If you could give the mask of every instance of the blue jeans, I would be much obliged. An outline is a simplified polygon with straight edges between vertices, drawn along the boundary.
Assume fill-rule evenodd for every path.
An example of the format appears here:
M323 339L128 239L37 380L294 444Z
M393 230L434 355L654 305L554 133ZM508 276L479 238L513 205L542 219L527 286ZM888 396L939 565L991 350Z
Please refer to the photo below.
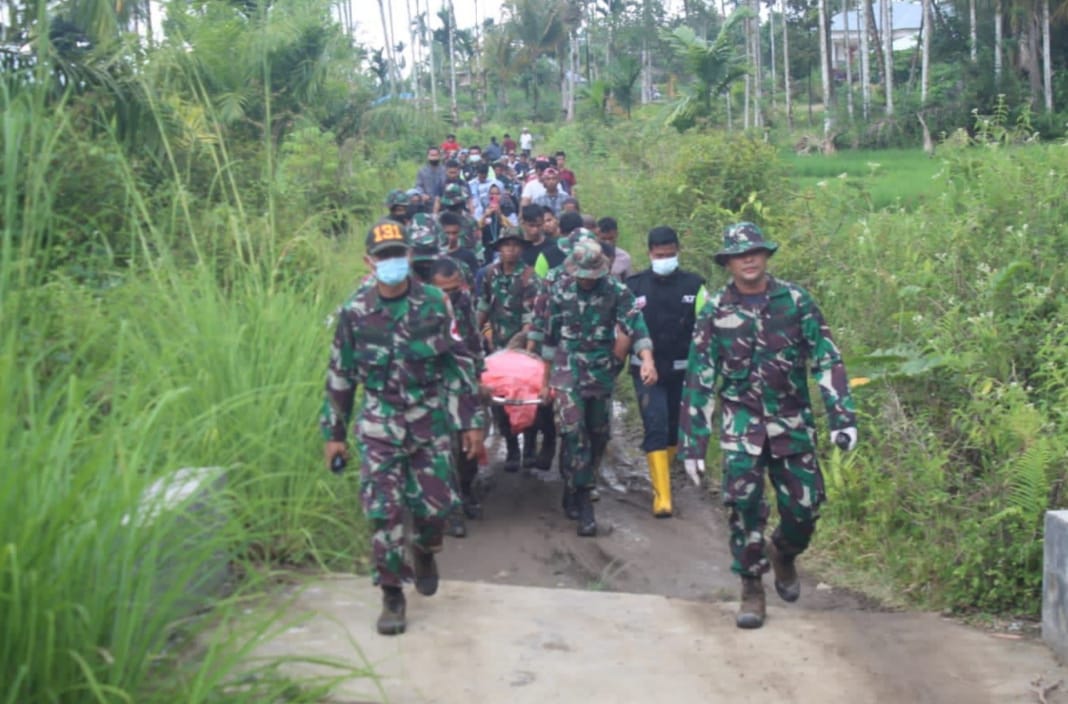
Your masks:
M643 384L637 371L638 367L632 366L632 377L635 387L640 412L644 428L642 447L643 452L648 453L665 449L678 444L678 427L682 390L685 378L685 372L674 373L658 380L656 384L649 386Z

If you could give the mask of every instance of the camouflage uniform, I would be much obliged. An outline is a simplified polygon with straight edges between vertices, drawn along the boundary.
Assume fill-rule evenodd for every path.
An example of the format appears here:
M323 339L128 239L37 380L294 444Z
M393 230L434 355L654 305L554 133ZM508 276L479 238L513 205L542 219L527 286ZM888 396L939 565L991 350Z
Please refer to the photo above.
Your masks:
M481 376L484 369L484 362L476 317L474 297L470 289L469 268L461 261L440 252L436 221L431 218L422 218L416 215L416 223L407 228L411 241L413 271L425 285L431 283L431 270L435 263L443 259L454 261L468 285L448 294L457 325L457 330L468 352L475 361L476 378ZM469 507L468 513L474 513L472 507L477 505L473 489L473 483L478 471L478 460L467 457L463 450L462 433L458 431L453 433L454 470L454 487L458 490L465 507ZM456 536L457 525L462 526L459 506L450 521L450 527Z
M844 365L822 314L810 294L799 286L769 277L765 298L744 297L732 283L711 296L699 313L689 354L680 421L680 457L703 461L709 440L716 394L721 400L720 446L724 452L723 501L730 509L732 571L744 576L760 576L769 569L763 535L769 512L764 496L765 466L775 489L781 521L771 538L781 555L793 557L807 548L825 495L823 480L815 455L815 426L805 368L810 366L822 392L832 431L856 427L856 416ZM727 256L761 248L773 254L776 244L765 242L757 227L744 223L727 231L725 250L716 256L722 264Z
M519 258L512 273L506 274L499 260L487 266L478 299L478 317L487 322L491 330L491 338L494 349L504 349L519 339L519 335L530 327L534 301L538 291L538 281L533 269ZM494 416L502 435L506 439L507 453L505 469L512 471L518 468L518 439L512 432L508 416L500 406L494 406ZM509 228L502 231L494 246L506 241L513 240L525 244L525 240L516 228Z
M607 276L607 261L596 241L583 239L575 244L565 266L572 268L571 275L560 275L550 288L546 315L534 320L534 329L543 341L542 355L551 365L550 385L556 394L557 427L562 436L561 469L571 489L592 489L595 484L595 473L608 443L611 423L611 397L616 376L622 362L613 355L617 325L632 339L635 354L652 347L648 330L631 291L615 278ZM597 278L597 285L591 290L584 290L579 283L578 278Z
M552 404L538 406L537 418L534 426L524 432L524 464L546 470L550 469L555 453L557 432ZM548 270L540 278L538 290L533 306L533 319L543 319L548 315L549 293L556 281L567 275L566 267L562 264ZM570 253L574 241L580 238L596 239L588 230L580 230L571 236L560 238L556 244L565 255ZM527 335L528 350L540 354L543 341L543 334L539 328L547 326L532 327ZM538 260L538 264L548 265L546 258L542 255ZM542 443L540 450L536 449L539 431L541 435Z
M492 340L495 348L504 349L513 338L531 324L534 302L538 292L538 282L532 267L527 265L520 260L511 274L505 273L499 260L487 268L478 299L478 313L484 315L492 329ZM513 238L502 234L500 240Z
M452 431L484 427L485 420L478 401L474 361L459 337L450 303L440 290L409 277L407 294L399 300L383 300L374 285L362 287L337 311L337 325L330 356L321 426L324 438L344 443L358 385L364 386L364 400L355 425L361 461L361 496L364 513L372 522L373 579L382 586L399 586L412 575L404 559L403 514L405 506L413 513L415 532L413 548L430 554L441 548L444 518L458 501L450 481Z
M463 219L459 236L459 246L473 251L476 255L480 262L485 262L485 254L481 236L481 231L476 220L466 211L466 205L470 196L466 187L460 184L454 183L446 186L441 197L442 206L449 208L461 215ZM443 249L447 244L442 233L441 245ZM454 208L461 204L465 206L460 211Z

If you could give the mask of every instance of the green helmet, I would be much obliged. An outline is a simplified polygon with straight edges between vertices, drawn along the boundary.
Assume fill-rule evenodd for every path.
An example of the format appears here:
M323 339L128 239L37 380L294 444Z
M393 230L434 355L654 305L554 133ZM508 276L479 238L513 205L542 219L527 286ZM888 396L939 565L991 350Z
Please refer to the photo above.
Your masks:
M386 205L390 208L397 206L407 206L410 201L409 197L406 192L400 189L393 189L388 194L386 198Z

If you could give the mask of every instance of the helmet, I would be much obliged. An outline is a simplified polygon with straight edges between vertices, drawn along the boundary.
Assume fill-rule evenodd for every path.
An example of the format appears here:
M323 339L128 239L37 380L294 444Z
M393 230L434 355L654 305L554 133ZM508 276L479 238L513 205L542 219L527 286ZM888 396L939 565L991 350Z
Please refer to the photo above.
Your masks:
M388 194L386 198L386 205L391 208L395 206L408 206L410 199L407 193L400 189L393 189Z

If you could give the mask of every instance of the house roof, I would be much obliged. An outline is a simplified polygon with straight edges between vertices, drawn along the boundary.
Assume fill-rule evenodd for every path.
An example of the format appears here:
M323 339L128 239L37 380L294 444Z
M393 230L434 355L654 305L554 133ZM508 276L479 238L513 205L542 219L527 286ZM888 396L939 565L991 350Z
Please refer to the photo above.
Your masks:
M892 26L895 31L919 31L922 24L922 7L921 3L899 2L893 2L891 6L892 12ZM845 28L843 13L837 13L832 18L830 32L844 32ZM850 10L849 15L850 32L856 32L861 22L861 14L859 10ZM882 21L877 3L874 3L873 12L876 26L881 32L882 28ZM946 12L946 7L941 9Z

